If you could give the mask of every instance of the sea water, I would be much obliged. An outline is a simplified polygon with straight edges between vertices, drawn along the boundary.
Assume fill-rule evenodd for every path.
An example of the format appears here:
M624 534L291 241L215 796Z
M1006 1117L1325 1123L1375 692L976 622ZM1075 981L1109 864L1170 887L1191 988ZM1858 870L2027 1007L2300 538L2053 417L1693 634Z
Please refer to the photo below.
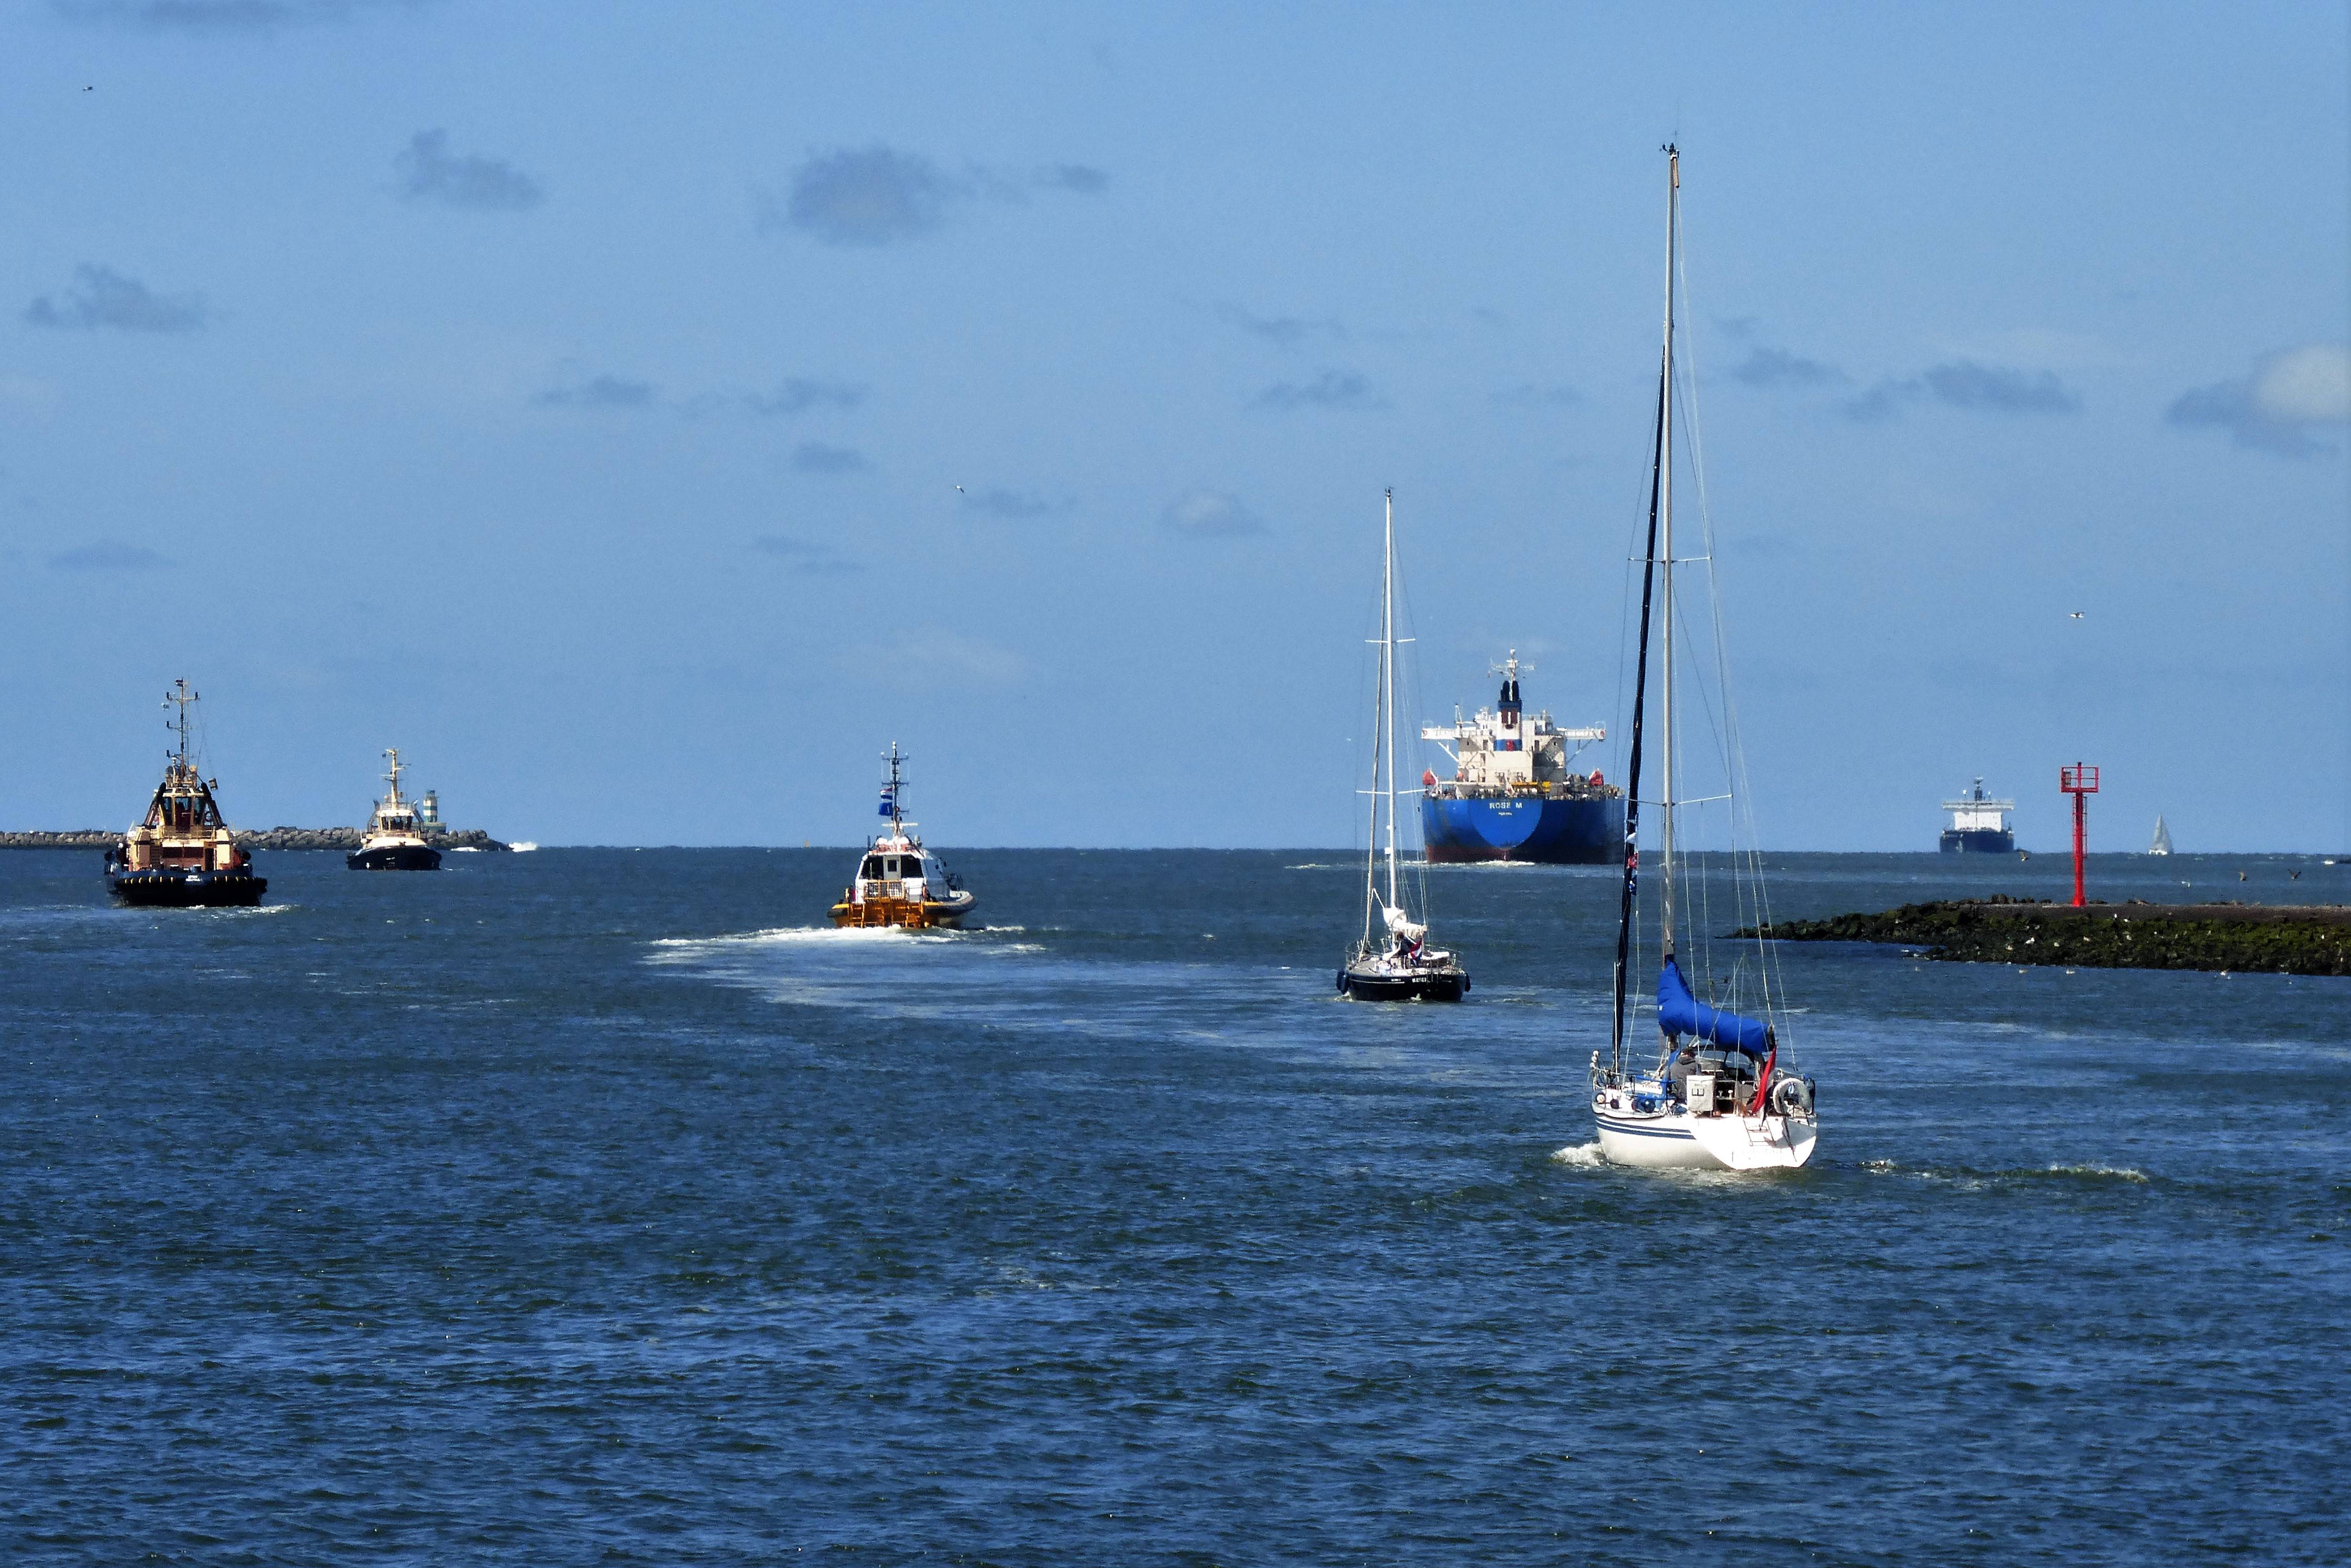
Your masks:
M1 854L0 1537L9 1562L736 1563L829 1551L852 1563L2322 1563L2346 1555L2339 1472L2350 1448L2351 980L1933 964L1888 946L1786 945L1787 1044L1821 1084L1821 1152L1802 1174L1742 1178L1620 1171L1597 1162L1584 1075L1606 1036L1617 883L1606 869L1460 867L1429 873L1436 939L1462 951L1476 988L1461 1007L1349 1003L1332 976L1362 911L1362 861L1342 852L957 852L986 928L953 935L831 932L821 919L854 858L846 851L551 851L453 857L440 874L352 874L335 854L273 854L259 911L110 909L91 852ZM1914 856L1767 856L1779 915L1820 915L1970 891L2062 895L2066 863ZM2097 858L2094 894L2351 901L2351 871L2307 858ZM1728 930L1728 904L1684 912Z

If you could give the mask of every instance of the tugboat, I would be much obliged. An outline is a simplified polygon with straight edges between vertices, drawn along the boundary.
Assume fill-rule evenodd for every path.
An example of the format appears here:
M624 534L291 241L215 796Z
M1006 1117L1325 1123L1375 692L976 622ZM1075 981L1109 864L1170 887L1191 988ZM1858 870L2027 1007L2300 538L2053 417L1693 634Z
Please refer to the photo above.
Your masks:
M888 778L882 789L878 814L891 819L890 830L871 839L852 881L829 914L835 927L957 928L977 902L910 831L917 825L903 816L902 758L895 741L886 757Z
M251 873L249 854L237 845L215 802L216 780L204 779L193 760L191 709L200 697L180 678L163 701L179 711L168 724L179 737L142 822L127 832L123 845L107 851L105 869L110 893L128 905L156 907L257 906L267 886L266 881Z
M347 856L347 868L357 870L432 871L441 867L441 852L430 846L422 835L423 821L416 806L402 797L398 779L403 769L395 748L387 748L389 796L376 803L360 848Z
M1335 977L1337 990L1355 1000L1459 1002L1469 988L1468 974L1455 953L1427 946L1427 922L1412 919L1400 894L1398 871L1395 737L1395 536L1392 490L1387 493L1384 541L1382 631L1374 729L1372 829L1365 864L1363 936L1349 948ZM1385 811L1385 897L1379 887L1381 810ZM1427 912L1425 883L1419 896L1424 918Z

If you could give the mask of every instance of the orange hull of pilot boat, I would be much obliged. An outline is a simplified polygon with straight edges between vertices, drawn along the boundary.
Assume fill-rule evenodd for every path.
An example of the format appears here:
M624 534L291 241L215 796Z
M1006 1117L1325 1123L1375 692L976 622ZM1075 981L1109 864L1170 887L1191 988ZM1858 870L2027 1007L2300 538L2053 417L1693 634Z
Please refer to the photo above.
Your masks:
M855 928L900 927L918 929L935 927L954 928L959 925L969 901L961 905L929 900L883 898L858 900L847 898L832 906L829 916L836 927Z
M910 831L915 825L904 818L901 806L903 759L894 745L887 758L889 779L883 790L880 814L891 818L891 829L870 841L851 883L829 912L832 925L841 928L957 929L977 902Z

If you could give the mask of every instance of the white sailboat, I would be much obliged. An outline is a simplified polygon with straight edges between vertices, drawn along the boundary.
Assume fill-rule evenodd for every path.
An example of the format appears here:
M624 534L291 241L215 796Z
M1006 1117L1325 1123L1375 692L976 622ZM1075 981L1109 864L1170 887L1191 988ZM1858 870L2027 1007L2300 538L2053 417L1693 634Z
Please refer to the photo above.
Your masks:
M2151 855L2168 856L2173 853L2172 841L2162 815L2158 814L2155 826L2150 847L2147 852Z
M1719 977L1703 930L1677 931L1677 895L1698 867L1677 845L1677 815L1687 801L1677 799L1677 637L1673 484L1680 233L1677 149L1668 146L1668 242L1665 329L1625 789L1625 855L1609 1055L1591 1058L1593 1106L1603 1157L1634 1166L1741 1171L1801 1167L1813 1155L1818 1131L1813 1082L1795 1071L1781 1037L1785 1021L1767 936ZM1627 1019L1639 910L1637 841L1653 601L1658 614L1660 767L1658 855L1656 1036L1654 1054L1627 1037ZM1738 907L1759 932L1769 933L1758 862L1751 852L1733 856ZM1698 974L1711 999L1699 1000L1687 977ZM1725 733L1725 745L1735 753L1736 733Z
M1344 958L1337 977L1337 988L1357 1000L1459 1001L1470 987L1467 972L1454 953L1428 946L1426 920L1413 920L1403 897L1398 871L1395 745L1395 526L1392 488L1386 495L1379 679L1375 699L1372 827L1367 852L1363 933ZM1385 894L1380 890L1382 808L1385 828Z

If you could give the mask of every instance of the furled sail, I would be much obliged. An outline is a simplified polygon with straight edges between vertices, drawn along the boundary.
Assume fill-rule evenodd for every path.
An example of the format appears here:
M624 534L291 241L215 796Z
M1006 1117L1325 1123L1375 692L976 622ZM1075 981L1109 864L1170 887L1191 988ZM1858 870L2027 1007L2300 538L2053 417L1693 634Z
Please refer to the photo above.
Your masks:
M1750 1019L1697 1001L1673 956L1667 958L1658 981L1658 1017L1660 1029L1673 1036L1694 1035L1705 1040L1761 1058L1770 1050L1770 1028L1764 1021Z

